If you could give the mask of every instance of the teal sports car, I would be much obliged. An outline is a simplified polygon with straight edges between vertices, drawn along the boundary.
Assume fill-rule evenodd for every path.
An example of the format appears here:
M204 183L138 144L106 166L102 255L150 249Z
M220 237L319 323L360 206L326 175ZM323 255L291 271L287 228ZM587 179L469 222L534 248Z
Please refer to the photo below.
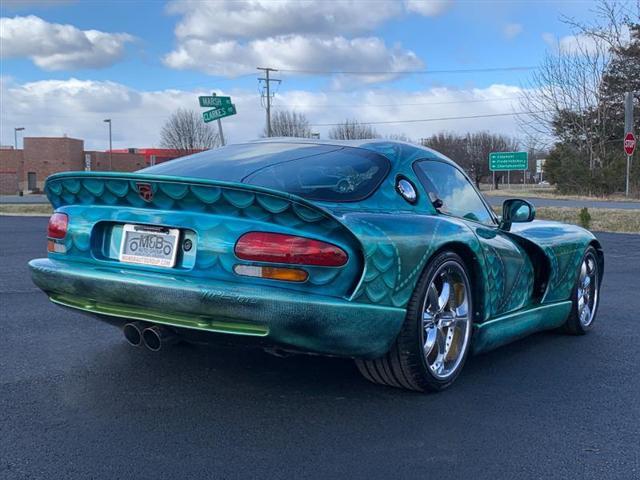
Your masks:
M48 225L48 257L29 262L33 280L57 305L87 312L122 329L127 342L154 350L178 341L254 345L277 355L299 352L354 358L361 373L371 382L420 391L445 389L457 378L469 354L484 352L537 331L562 328L571 334L583 334L592 328L598 307L604 263L602 246L590 232L576 226L534 220L535 208L525 200L507 199L498 218L462 170L451 160L433 150L401 142L379 140L339 142L271 138L199 153L130 173L108 172L64 172L48 178L44 189L55 210Z

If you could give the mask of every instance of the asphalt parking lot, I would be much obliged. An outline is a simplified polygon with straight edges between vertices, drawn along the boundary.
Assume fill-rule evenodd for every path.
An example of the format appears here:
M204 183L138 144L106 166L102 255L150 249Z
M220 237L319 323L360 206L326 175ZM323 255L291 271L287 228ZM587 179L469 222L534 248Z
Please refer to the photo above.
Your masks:
M198 478L424 478L522 479L535 478L640 479L640 235L598 234L606 253L606 270L597 327L590 335L578 338L555 333L543 333L470 360L453 388L440 394L425 395L372 385L360 377L351 361L303 356L280 359L259 351L227 350L181 345L157 354L128 346L118 330L82 315L53 306L29 279L26 261L44 255L46 218L0 217L0 479L132 478L159 479Z

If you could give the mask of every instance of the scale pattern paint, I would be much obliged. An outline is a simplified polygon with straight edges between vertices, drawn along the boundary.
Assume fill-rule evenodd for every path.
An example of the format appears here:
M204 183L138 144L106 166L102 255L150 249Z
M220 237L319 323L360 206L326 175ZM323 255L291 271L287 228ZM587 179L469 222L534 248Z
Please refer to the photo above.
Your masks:
M33 260L30 265L35 283L58 303L102 315L109 311L117 321L126 321L126 314L182 328L247 335L256 332L277 344L306 351L354 357L372 358L384 354L395 338L404 320L406 306L424 269L434 254L443 249L455 249L467 260L477 295L474 322L479 331L486 323L479 352L535 330L556 327L574 283L584 248L597 242L591 233L574 226L542 222L514 225L512 232L437 213L411 167L417 159L450 160L431 150L397 142L365 141L347 145L377 152L391 161L392 169L379 188L365 200L349 203L313 202L282 192L249 185L182 177L96 172L58 174L48 179L45 190L55 210L69 214L69 231L64 241L67 253L49 253L49 259ZM339 245L350 257L344 268L304 267L309 273L309 281L298 283L241 277L234 273L233 266L243 262L234 255L234 244L244 232L265 231L305 236ZM117 258L124 223L176 226L198 247L189 252L182 251L169 275L164 268L121 264ZM536 299L533 289L538 268L527 252L532 249L539 251L550 267L544 296ZM398 174L414 183L419 202L410 205L394 190ZM153 197L147 202L137 191L140 182L150 185ZM162 291L166 302L146 293L144 286ZM538 312L544 307L554 311L548 324Z

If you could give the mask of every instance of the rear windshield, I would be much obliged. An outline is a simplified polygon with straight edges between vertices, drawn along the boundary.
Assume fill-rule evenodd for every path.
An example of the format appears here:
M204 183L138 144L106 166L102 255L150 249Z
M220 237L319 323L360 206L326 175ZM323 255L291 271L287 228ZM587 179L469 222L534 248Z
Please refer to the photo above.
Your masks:
M342 202L359 200L368 196L377 188L388 172L390 166L388 160L376 153L365 150L347 147L327 145L284 143L255 143L229 146L170 161L141 170L139 173L181 176L244 183L278 190L315 200Z

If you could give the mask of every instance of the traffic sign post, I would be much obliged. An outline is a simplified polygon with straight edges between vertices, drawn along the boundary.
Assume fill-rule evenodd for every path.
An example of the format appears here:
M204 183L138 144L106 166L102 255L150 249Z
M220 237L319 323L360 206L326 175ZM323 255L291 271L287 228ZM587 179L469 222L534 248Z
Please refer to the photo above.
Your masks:
M496 171L506 171L508 176L508 185L510 189L510 171L515 170L523 170L523 183L528 167L528 152L493 152L489 154L489 167L490 171L494 172L494 177Z
M625 96L625 132L627 132L624 138L623 145L626 155L627 153L626 176L626 182L625 195L629 196L629 182L631 158L634 152L636 144L636 140L633 131L633 95L631 92L627 92Z
M210 110L203 112L203 119L205 123L208 123L217 120L219 134L222 146L225 146L225 141L222 126L221 119L228 116L235 115L236 111L235 105L231 102L231 98L227 96L217 96L215 92L210 96L198 96L200 107L215 107Z
M630 131L624 136L624 150L627 155L626 174L626 184L625 195L628 196L629 194L629 185L630 169L631 159L636 147L636 139L633 133Z
M543 181L543 168L546 161L546 159L537 159L536 162L536 174L539 175L538 179L539 183Z

